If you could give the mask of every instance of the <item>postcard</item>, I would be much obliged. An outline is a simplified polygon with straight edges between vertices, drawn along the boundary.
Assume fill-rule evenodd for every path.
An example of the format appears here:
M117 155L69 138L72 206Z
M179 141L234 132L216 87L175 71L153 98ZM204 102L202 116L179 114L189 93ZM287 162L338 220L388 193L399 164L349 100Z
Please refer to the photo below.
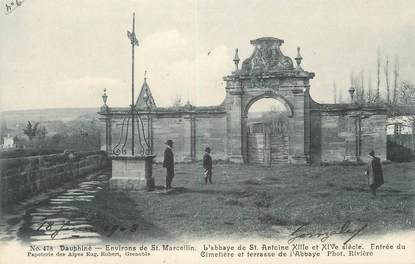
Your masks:
M0 263L414 263L415 124L415 2L408 0L259 1L148 0L104 1L0 0Z

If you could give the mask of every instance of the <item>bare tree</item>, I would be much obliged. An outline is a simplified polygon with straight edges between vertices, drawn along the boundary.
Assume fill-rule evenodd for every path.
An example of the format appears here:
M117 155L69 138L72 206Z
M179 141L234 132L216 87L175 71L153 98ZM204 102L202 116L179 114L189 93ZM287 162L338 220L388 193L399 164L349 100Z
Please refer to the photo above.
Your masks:
M380 75L381 59L381 55L380 50L378 47L377 58L377 82L376 97L376 101L379 101L380 97Z
M398 96L398 87L399 69L399 60L398 56L395 56L395 61L393 75L394 73L394 79L393 96L393 104L397 104Z
M389 57L386 57L386 61L384 67L385 78L386 86L386 100L388 104L391 103L390 96L390 88L389 71Z
M360 73L360 81L359 79L360 83L360 99L361 103L365 103L366 101L365 93L364 80L364 73L363 69Z
M367 102L370 103L374 103L376 100L375 96L373 92L372 85L372 79L370 71L368 74L367 81L367 92L368 90L367 97Z
M364 78L364 73L362 70L359 74L355 74L352 70L350 78L351 80L351 85L355 90L354 101L360 104L364 104L366 101L365 95Z
M337 82L333 81L333 90L334 104L338 103L337 102L337 90L336 83Z
M408 81L402 81L401 86L399 90L398 100L399 104L406 105L415 105L415 84L412 83Z
M341 89L338 94L338 102L340 103L344 103L343 99L343 95Z
M354 72L353 70L350 74L350 84L351 88L354 88L355 90L354 94L354 98L351 98L352 101L357 101L358 93L357 89L359 88L356 87L355 76Z
M182 96L178 94L176 94L175 97L172 98L172 106L177 108L178 107L183 106Z
M28 137L31 142L35 136L36 136L38 131L38 127L39 123L37 121L34 126L30 121L29 120L26 126L23 130L23 133Z

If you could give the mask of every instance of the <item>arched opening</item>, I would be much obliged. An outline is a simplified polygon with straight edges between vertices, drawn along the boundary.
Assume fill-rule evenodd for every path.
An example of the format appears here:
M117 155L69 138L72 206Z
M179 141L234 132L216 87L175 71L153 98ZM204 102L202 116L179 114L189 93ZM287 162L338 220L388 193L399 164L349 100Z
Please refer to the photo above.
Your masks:
M247 106L246 112L247 116L246 125L246 159L248 163L269 165L284 162L288 162L288 151L289 138L288 131L289 117L293 115L290 107L283 101L272 98L261 98L256 100L252 100Z

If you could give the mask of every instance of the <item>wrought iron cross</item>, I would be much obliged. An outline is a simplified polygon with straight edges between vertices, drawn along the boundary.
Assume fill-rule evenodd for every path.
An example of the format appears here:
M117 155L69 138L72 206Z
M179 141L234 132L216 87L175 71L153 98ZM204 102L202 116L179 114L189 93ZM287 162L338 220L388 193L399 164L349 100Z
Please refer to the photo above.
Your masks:
M135 45L138 46L139 46L139 43L137 37L136 39L135 30L135 11L133 14L133 26L132 31L133 32L127 31L127 35L130 40L133 47L133 50Z
M132 88L131 107L131 111L132 127L131 132L132 140L132 144L131 148L132 152L131 152L133 157L134 155L134 117L135 113L134 112L135 108L134 103L134 48L135 46L139 46L139 43L135 33L135 11L133 14L133 21L132 32L128 31L127 30L127 35L131 42L132 50Z

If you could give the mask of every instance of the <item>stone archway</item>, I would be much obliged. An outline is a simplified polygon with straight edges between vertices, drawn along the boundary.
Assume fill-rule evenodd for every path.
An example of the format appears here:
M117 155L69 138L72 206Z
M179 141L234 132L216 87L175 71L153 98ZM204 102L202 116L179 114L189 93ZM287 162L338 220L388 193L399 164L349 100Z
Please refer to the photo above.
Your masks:
M245 162L257 164L270 165L275 163L286 162L288 158L289 136L288 130L290 121L285 118L283 123L280 123L284 129L281 130L272 122L262 120L262 122L249 125L249 114L250 110L254 104L259 103L264 99L272 99L276 103L283 106L284 110L285 114L288 119L292 118L294 114L292 105L282 96L275 93L265 93L254 97L247 103L243 111L241 119L242 133L242 153ZM272 115L275 117L276 112ZM266 115L270 115L269 111Z
M255 96L255 95L251 98L250 99L244 107L243 113L242 116L244 117L248 115L249 110L254 103L262 99L268 98L272 98L282 103L287 111L288 115L288 117L293 117L294 113L294 111L293 107L289 101L283 96L275 92L267 92L260 94Z
M247 111L254 102L263 98L274 98L282 102L285 106L290 115L289 130L289 162L296 163L305 163L308 161L310 136L310 111L309 80L314 77L314 73L304 71L301 67L301 56L298 48L298 53L296 59L298 65L294 68L291 58L283 55L280 49L281 44L285 41L275 38L261 38L251 41L255 48L252 55L243 62L241 70L238 68L239 62L238 53L235 54L235 60L236 69L231 75L224 77L226 84L226 92L225 105L227 116L227 155L230 161L237 162L247 162L247 157L246 146L247 142L246 135L246 127Z

